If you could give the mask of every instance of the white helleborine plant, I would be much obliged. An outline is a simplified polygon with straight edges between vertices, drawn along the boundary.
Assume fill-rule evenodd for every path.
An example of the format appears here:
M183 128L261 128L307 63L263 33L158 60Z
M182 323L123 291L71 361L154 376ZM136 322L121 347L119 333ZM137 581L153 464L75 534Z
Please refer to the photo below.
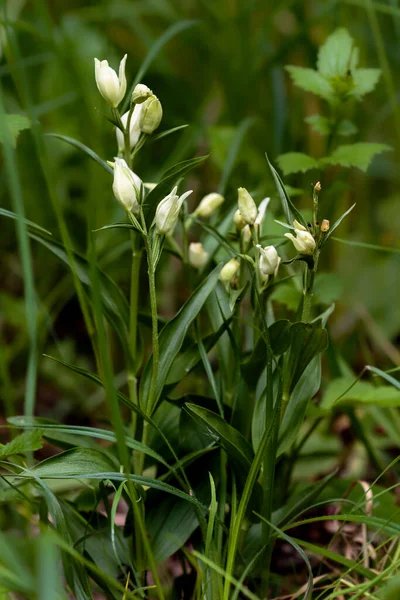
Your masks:
M209 255L207 251L206 251L201 243L191 242L189 246L188 254L189 262L193 267L198 269L204 266L207 262Z
M220 205L224 202L224 198L220 193L212 192L203 197L195 211L195 215L200 217L207 218L211 216Z
M192 192L192 190L186 192L180 196L177 195L177 186L175 186L171 192L157 206L155 218L156 231L157 233L166 235L172 233L178 220L179 212L184 201Z
M301 254L309 255L313 255L316 247L316 243L314 238L308 230L296 220L294 220L293 223L295 231L296 237L290 233L285 233L284 236L291 240L297 251Z
M238 188L238 207L243 219L247 224L252 225L255 223L257 216L257 207L252 197L249 193L245 188Z
M262 281L266 283L271 275L276 276L278 271L281 260L275 247L271 245L263 248L259 243L257 247L260 253L258 267L259 265L259 270Z
M132 150L136 145L139 139L141 131L139 122L140 120L140 116L143 105L137 104L134 109L131 116L129 127L129 133L130 149ZM122 132L119 128L116 128L116 134L119 152L124 152L125 148L125 143L124 136ZM121 122L126 129L128 123L129 111L121 117Z
M128 166L125 160L121 158L115 158L114 169L113 192L117 200L127 212L139 213L139 208L140 190L142 183L140 179Z
M100 93L112 108L116 108L125 96L127 83L125 73L125 66L127 55L125 55L120 63L118 75L109 65L107 60L103 60L101 61L95 58L95 74L96 84Z

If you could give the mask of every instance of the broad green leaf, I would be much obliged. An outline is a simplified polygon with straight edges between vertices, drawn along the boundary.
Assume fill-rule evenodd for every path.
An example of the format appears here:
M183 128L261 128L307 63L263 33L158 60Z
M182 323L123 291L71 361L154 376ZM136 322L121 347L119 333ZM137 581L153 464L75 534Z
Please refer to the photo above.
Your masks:
M400 574L398 573L392 575L379 591L379 596L380 600L398 600L400 597Z
M301 214L296 208L291 201L287 193L284 185L279 175L273 166L270 162L267 153L266 155L266 159L275 184L279 197L281 201L282 209L284 213L288 223L290 226L295 218L299 222L305 226L306 222Z
M357 69L352 73L353 83L354 86L349 95L354 96L360 98L366 94L372 92L375 88L379 80L381 73L381 69L365 68Z
M69 137L54 133L48 133L45 135L59 139L75 147L80 150L101 166L109 173L113 176L113 169L107 163L107 162L100 158L95 152L79 141Z
M358 143L338 146L331 155L320 160L320 165L340 165L344 167L356 167L366 172L374 156L383 152L386 151L392 150L392 148L386 144L363 142Z
M277 161L281 170L283 171L284 175L288 175L293 173L302 172L306 172L310 170L318 168L318 161L312 157L304 153L298 152L290 152L278 156Z
M316 276L313 290L314 298L316 303L321 304L330 305L341 297L343 290L342 282L337 274L333 273L320 273Z
M291 332L291 341L285 377L285 388L291 392L293 390L306 368L314 357L324 350L328 345L327 329L322 328L320 322L309 324L300 322L292 325Z
M97 273L105 315L119 336L125 350L126 355L129 361L130 354L128 330L129 316L129 310L127 301L114 281L107 275L98 269ZM71 267L66 249L61 242L56 241L41 233L29 233L31 237L43 245L47 248L64 263ZM85 286L90 287L91 285L90 270L91 268L87 260L82 256L74 251L74 257L76 274Z
M354 69L357 65L355 63L356 55L354 52L353 41L346 28L339 28L334 31L327 39L323 45L319 50L318 56L317 67L320 74L327 79L345 78L353 66Z
M284 305L290 310L294 312L296 311L298 307L302 297L301 291L294 286L289 283L285 283L276 287L271 295L271 299Z
M235 460L247 471L249 468L253 459L253 452L250 445L240 432L227 423L224 419L217 414L209 410L191 403L186 403L185 408L189 413L203 428L214 441L225 449L230 456Z
M358 381L354 384L354 379L349 377L342 377L331 381L328 385L320 405L324 409L330 409L347 405L370 405L383 407L400 406L400 389L390 386L375 386L368 382Z
M57 478L68 477L84 477L96 473L113 471L115 467L114 463L103 452L87 448L75 448L61 453L46 459L39 463L32 469L37 477L46 478L57 476Z
M27 452L31 452L42 448L43 444L41 440L44 431L41 429L36 431L24 432L10 442L4 445L0 445L0 459L2 460L9 456L16 454L23 454Z
M315 356L305 369L290 395L281 424L279 434L279 442L277 456L279 456L288 450L294 442L303 423L307 408L311 400L318 391L320 387L321 379L321 356Z
M305 122L311 125L313 131L325 136L330 134L331 128L331 122L328 118L318 114L315 114L305 118Z
M289 73L295 85L306 91L310 92L330 102L334 101L335 97L335 93L333 87L330 82L314 69L289 65L284 67Z
M15 148L18 137L21 131L28 129L32 126L29 120L26 116L17 114L5 114L4 116L6 125L8 129L8 138L11 142L12 147ZM0 131L0 143L4 143L4 131Z
M93 427L66 425L45 422L41 419L33 417L31 418L23 416L10 417L7 421L16 427L27 428L39 428L34 432L28 433L41 433L46 436L51 436L52 434L63 433L73 436L82 436L105 440L116 444L117 439L115 433L112 431ZM125 443L127 447L143 453L153 458L168 467L168 463L156 452L153 449L129 436L125 436Z
M157 206L162 199L169 194L178 181L180 179L187 173L208 158L208 156L203 156L201 157L197 157L178 163L164 173L163 177L156 187L152 189L146 197L144 202L143 209L148 227L150 227L154 218Z
M48 236L52 235L51 232L50 232L32 221L28 220L29 219L24 219L25 224L33 229L38 231L42 233L46 233ZM17 214L13 212L0 207L0 215L3 216L17 220L19 218Z
M142 376L140 384L139 396L142 406L146 406L150 413L154 410L168 377L169 372L173 363L181 348L189 327L200 311L208 297L217 284L222 265L218 265L192 294L192 295L171 321L166 324L162 330L159 337L159 345L160 357L154 398L152 406L147 406L150 389L153 365L153 360L152 356L147 363Z

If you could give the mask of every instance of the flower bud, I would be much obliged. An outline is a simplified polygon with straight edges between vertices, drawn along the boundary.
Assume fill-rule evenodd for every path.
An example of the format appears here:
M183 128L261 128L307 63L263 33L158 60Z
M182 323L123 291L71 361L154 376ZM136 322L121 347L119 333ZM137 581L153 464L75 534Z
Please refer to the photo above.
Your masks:
M275 247L273 246L267 246L263 248L258 243L257 248L259 249L260 253L258 266L261 278L265 284L271 275L276 276L278 271L281 260Z
M285 233L284 236L291 240L297 251L301 254L309 255L313 255L316 245L315 239L307 229L295 220L294 223L296 237L290 233Z
M262 228L263 221L264 222L266 210L268 206L270 201L269 197L263 199L258 207L258 209L257 216L255 221L255 225L257 225Z
M151 134L157 129L160 124L162 117L163 113L161 103L155 95L152 95L144 102L140 116L140 127L141 131L147 134Z
M130 121L129 133L130 149L131 150L135 147L139 139L141 131L139 124L140 116L142 108L142 105L136 105L132 113ZM119 152L123 153L125 149L125 142L124 135L120 129L116 127L116 134ZM125 128L127 127L129 112L128 110L121 118L122 123Z
M142 183L139 177L134 173L129 168L125 160L121 158L115 158L114 169L113 192L117 200L127 212L139 213L139 206L140 190Z
M321 228L321 232L326 233L328 230L329 232L330 225L330 221L326 219L323 219L321 225L320 230Z
M257 215L257 207L252 197L245 188L238 188L238 204L240 212L245 222L250 225L254 225Z
M202 244L193 242L189 246L189 250L188 254L189 262L192 266L198 269L204 266L207 262L209 255L205 250Z
M195 211L194 214L201 217L207 218L224 202L224 198L221 194L213 192L214 193L210 193L203 197Z
M240 267L240 263L234 258L227 262L224 266L221 271L219 277L220 280L225 286L228 290L231 281Z
M131 100L131 102L137 104L141 104L147 100L153 93L146 85L138 83L135 87L132 93Z
M157 206L155 218L156 229L157 233L166 235L172 233L178 220L179 212L184 201L192 192L192 190L186 192L180 197L176 194L177 190L176 185L171 192Z
M118 77L114 70L109 66L107 60L100 61L96 58L94 59L95 63L95 74L96 84L100 93L112 108L116 108L122 100L125 94L127 85L125 73L125 66L127 55L125 55L120 63Z
M322 187L320 182L318 181L314 186L314 190L318 192L321 191Z
M243 229L246 225L246 223L243 218L241 214L239 208L234 214L233 220L236 228L239 231Z

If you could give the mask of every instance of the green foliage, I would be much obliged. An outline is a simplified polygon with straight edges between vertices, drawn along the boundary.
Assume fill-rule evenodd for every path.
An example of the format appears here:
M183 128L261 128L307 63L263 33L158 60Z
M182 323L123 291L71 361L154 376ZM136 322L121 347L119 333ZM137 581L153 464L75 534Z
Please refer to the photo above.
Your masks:
M17 147L16 146L17 140L21 132L30 128L31 126L29 119L25 115L13 114L4 115L5 119L5 125L7 128L7 137L10 141L13 148ZM0 133L0 143L4 143L5 132L3 129Z

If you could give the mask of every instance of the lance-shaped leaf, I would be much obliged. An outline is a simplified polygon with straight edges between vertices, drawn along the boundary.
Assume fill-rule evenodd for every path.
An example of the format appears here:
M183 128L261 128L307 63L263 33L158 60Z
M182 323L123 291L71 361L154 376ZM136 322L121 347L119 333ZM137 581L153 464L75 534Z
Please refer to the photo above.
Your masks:
M274 181L280 200L281 200L282 208L288 223L291 224L295 218L299 222L304 226L306 226L306 223L300 212L298 211L291 201L285 189L285 187L279 175L273 166L270 162L267 153L266 155L266 159Z

